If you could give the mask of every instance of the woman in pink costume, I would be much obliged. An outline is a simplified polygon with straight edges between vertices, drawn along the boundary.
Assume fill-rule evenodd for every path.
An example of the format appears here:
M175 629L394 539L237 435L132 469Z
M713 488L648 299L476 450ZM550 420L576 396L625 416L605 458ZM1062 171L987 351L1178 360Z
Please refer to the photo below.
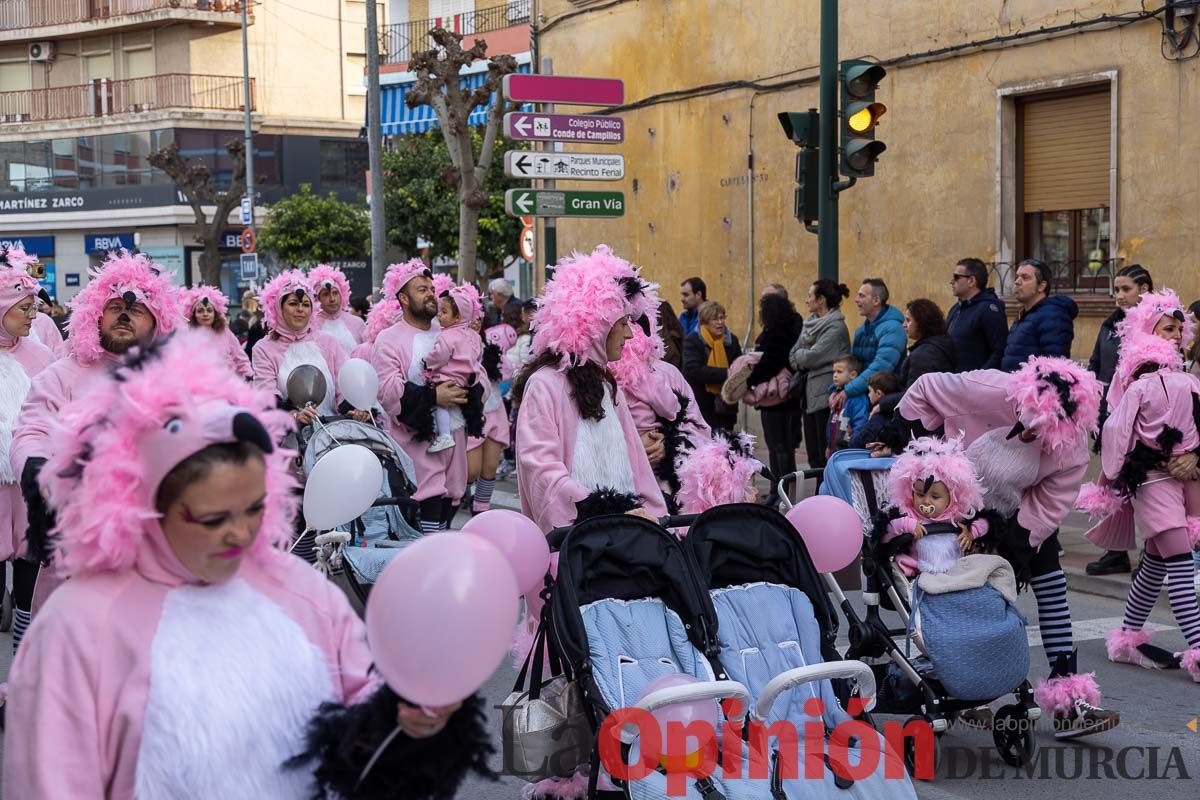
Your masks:
M312 321L312 299L308 278L298 270L289 270L278 275L264 286L261 297L269 334L255 345L252 354L254 387L273 392L282 404L288 404L287 380L294 370L302 365L311 365L320 370L326 381L326 395L317 406L290 410L294 418L302 425L312 424L318 416L333 416L338 408L337 376L346 359L346 353L331 336L315 328ZM355 410L352 415L363 421L369 419L368 412Z
M58 514L58 565L70 579L49 599L13 665L8 702L9 737L5 745L4 796L13 800L124 800L128 798L304 798L320 795L385 798L401 787L407 797L451 797L466 769L482 765L481 709L475 698L465 708L419 709L408 706L373 674L363 625L338 589L300 560L278 549L290 539L294 501L285 452L272 446L292 424L268 392L255 391L229 371L191 332L136 356L65 411L52 438L52 456L41 482ZM358 790L354 786L376 744L398 721L401 732Z
M207 330L215 341L209 345L215 344L229 366L239 376L249 379L253 376L253 370L244 349L230 330L228 324L228 300L217 288L201 285L191 289L185 289L180 292L182 312L190 327Z
M1105 507L1114 514L1088 533L1091 540L1107 547L1124 548L1133 546L1133 521L1146 544L1140 568L1131 583L1121 628L1110 632L1106 643L1110 660L1156 669L1180 665L1200 684L1200 610L1193 587L1192 549L1200 547L1200 483L1176 478L1167 469L1172 458L1191 457L1200 447L1197 412L1200 407L1200 382L1184 371L1182 349L1190 344L1195 334L1194 322L1172 291L1145 294L1140 304L1129 311L1121 326L1121 349L1112 384L1121 396L1102 429L1102 485L1081 493L1081 504L1098 511ZM1175 655L1148 644L1152 634L1144 630L1145 622L1166 581L1171 608L1189 647Z
M1099 707L1100 692L1093 673L1078 673L1064 573L1059 562L1057 529L1069 513L1089 463L1088 434L1097 425L1101 386L1092 374L1064 358L1032 356L1014 374L993 370L922 375L905 393L897 409L900 423L918 423L928 432L944 427L946 438L962 437L985 492L985 505L1007 521L993 532L1002 554L1010 559L1020 580L1027 579L1036 596L1044 649L1051 666L1051 675L1035 687L1035 700L1053 717L1056 738L1069 739L1109 730L1119 723L1119 714Z
M19 420L19 413L34 377L55 360L54 354L30 335L33 319L37 312L38 284L22 265L0 265L0 561L12 563L14 615L12 633L14 654L30 622L30 609L38 567L36 562L25 558L26 507L18 480L19 475L10 458L13 432Z
M328 334L341 346L347 355L363 341L365 321L350 312L351 291L347 280L342 271L332 266L321 264L311 270L308 275L311 290L317 306L313 315L313 324L315 328Z
M47 313L35 309L36 316L32 320L29 338L47 347L58 358L66 354L67 346L62 334L56 323ZM0 247L0 267L7 265L13 268L25 271L38 262L37 256L29 254L19 247ZM49 295L43 290L39 289L37 296L43 298L49 308Z

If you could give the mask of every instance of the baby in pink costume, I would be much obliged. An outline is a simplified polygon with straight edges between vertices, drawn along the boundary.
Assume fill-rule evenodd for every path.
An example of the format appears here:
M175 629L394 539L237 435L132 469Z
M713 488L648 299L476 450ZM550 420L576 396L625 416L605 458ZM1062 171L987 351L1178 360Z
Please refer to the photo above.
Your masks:
M482 316L482 305L474 286L453 286L439 294L439 321L441 332L431 351L423 360L427 383L436 384L450 382L464 389L470 389L480 383L481 362L483 353L483 340L470 324ZM439 406L434 411L436 437L428 449L428 453L438 453L456 446L451 433L451 419L449 410ZM482 396L477 399L476 408L470 408L471 402L463 408L469 435L478 435L482 427Z

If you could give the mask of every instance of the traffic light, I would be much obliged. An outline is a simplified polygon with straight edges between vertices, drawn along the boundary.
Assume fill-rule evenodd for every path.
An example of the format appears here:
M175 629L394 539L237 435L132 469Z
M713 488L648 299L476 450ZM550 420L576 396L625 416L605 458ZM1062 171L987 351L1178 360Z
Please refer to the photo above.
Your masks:
M875 129L880 118L887 110L885 105L874 100L877 87L886 74L885 68L871 62L860 60L846 60L839 65L840 103L840 173L848 177L866 177L874 175L874 165L880 154L886 150L886 144L875 140Z
M801 148L796 158L796 186L794 203L794 217L808 225L818 219L819 191L818 193L819 157L818 143L819 139L819 113L811 109L806 112L784 112L777 115L787 137Z

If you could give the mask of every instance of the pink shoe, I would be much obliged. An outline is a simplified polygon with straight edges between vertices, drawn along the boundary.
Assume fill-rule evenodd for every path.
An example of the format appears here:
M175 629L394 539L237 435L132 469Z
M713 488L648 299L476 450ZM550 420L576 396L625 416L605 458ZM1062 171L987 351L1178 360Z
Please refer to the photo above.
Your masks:
M490 503L472 502L471 509L472 515L477 515L485 512L491 510Z

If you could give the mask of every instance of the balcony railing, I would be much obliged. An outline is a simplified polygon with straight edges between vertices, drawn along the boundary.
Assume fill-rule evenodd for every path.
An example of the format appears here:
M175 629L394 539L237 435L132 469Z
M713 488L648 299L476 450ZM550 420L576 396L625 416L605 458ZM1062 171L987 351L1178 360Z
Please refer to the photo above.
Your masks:
M429 31L437 26L463 35L487 33L530 22L532 0L512 0L506 4L451 16L411 21L384 26L380 34L380 46L381 62L387 64L407 64L414 53L431 47L433 43L428 37Z
M243 111L243 84L242 77L172 73L124 80L97 79L86 84L22 91L0 92L0 126L15 124L142 113L167 108L195 110ZM254 80L251 78L251 110L254 108Z
M1122 258L1114 259L1056 261L1047 262L1051 272L1052 291L1062 294L1108 296L1112 294L1114 275L1121 267ZM1010 297L1013 293L1017 268L1019 264L1011 262L992 262L987 264L990 274L989 285L1002 297Z
M242 5L236 0L3 0L0 4L0 31L22 28L34 28L106 19L146 12L167 8L236 13L240 15Z

